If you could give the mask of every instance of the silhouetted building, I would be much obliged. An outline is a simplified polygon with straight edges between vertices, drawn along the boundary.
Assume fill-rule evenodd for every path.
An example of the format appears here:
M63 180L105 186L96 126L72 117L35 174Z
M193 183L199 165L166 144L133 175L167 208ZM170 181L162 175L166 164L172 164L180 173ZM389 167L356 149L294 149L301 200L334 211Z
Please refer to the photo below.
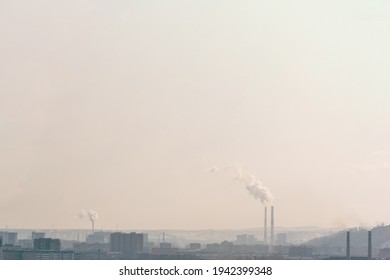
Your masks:
M92 234L88 235L86 239L86 243L99 243L103 244L111 242L110 241L110 234L109 232L105 232L99 231L101 232L93 232Z
M33 249L33 240L29 239L20 239L22 240L18 240L18 244L21 248L26 249Z
M178 248L172 247L172 244L169 242L161 242L159 247L152 248L152 254L157 255L168 255L177 254L178 252Z
M210 252L227 254L233 252L233 242L224 241L220 243L218 243L206 244L206 251Z
M74 258L74 252L72 251L33 251L34 255L33 256L35 260L73 260ZM25 259L27 258L22 258Z
M278 233L276 243L276 245L286 245L287 243L287 234L285 233Z
M199 243L190 243L189 245L189 249L192 250L200 250L201 248L201 244Z
M73 250L75 254L75 259L80 260L105 260L110 259L109 255L110 245L107 243L86 243L82 242L84 243L74 243L73 246Z
M31 239L33 240L41 238L45 238L45 233L43 232L34 232L33 230L32 234L32 238Z
M257 241L254 235L250 235L245 234L241 235L237 235L236 238L235 244L238 245L252 245L256 244Z
M380 259L390 259L390 248L381 248L380 250L379 248L378 257Z
M110 252L118 253L123 251L123 240L122 233L120 232L110 233Z
M110 234L110 252L113 253L121 253L123 257L127 258L131 258L132 257L137 253L139 253L143 251L143 234L134 232L128 233L116 232Z
M61 248L60 243L60 239L43 238L39 238L34 240L34 250L37 251L60 251Z
M0 232L0 237L2 240L2 244L5 245L17 245L18 241L17 237L17 233L15 232L10 232L4 231L6 232Z
M147 233L143 233L143 248L146 249L153 247L153 246L150 245L154 243L149 242L148 234Z
M6 245L4 246L0 247L0 259L3 260L18 260L22 259L21 256L22 247L11 245Z
M289 249L288 253L289 257L294 258L300 258L298 259L305 258L311 258L313 254L313 249L312 247L304 246L290 246Z

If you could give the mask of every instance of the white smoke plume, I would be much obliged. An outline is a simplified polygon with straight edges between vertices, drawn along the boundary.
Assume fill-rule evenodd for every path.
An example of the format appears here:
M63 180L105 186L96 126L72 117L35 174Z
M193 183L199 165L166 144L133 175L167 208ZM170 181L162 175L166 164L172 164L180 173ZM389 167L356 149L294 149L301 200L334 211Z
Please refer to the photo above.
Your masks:
M94 223L98 218L98 213L93 210L89 210L88 213L89 220Z
M87 211L83 209L81 209L78 214L79 219L81 220L85 218L87 215L88 217L91 222L95 222L98 218L98 214L97 212L93 210L89 210Z
M230 169L234 170L236 174L232 177L237 181L243 184L245 187L254 198L260 200L262 204L266 205L273 200L273 196L268 188L255 176L241 169L236 166L231 166L221 169L215 166L208 172L212 173L216 173L220 170L225 171Z

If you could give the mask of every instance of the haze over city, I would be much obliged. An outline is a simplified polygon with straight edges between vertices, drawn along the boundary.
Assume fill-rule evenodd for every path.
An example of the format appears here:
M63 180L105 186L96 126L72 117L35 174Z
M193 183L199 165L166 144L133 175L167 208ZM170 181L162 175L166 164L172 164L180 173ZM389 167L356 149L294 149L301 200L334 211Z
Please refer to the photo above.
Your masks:
M90 228L88 209L96 214L94 227L98 229L230 229L262 227L264 204L275 205L275 226L292 227L307 226L332 227L371 226L390 222L388 211L390 192L390 81L388 77L390 61L390 4L385 1L308 1L184 1L180 0L156 1L16 1L0 1L0 228ZM265 200L252 195L247 181L269 191Z

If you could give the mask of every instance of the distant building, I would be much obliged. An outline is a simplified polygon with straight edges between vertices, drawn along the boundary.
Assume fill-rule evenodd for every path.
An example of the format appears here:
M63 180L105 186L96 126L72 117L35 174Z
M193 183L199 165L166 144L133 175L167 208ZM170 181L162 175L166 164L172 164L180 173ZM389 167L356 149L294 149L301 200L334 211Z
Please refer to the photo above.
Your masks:
M73 250L75 255L75 259L78 260L105 260L109 259L109 254L110 246L108 243L102 244L104 243L88 243L82 242L84 243L74 243L73 246Z
M10 232L4 231L6 232L0 232L0 239L2 239L2 244L5 245L17 245L18 241L18 237L17 239L18 234L15 232Z
M288 255L289 257L294 258L300 258L298 259L305 258L311 258L313 254L313 249L312 247L304 246L290 246L289 248Z
M33 240L41 238L45 238L45 233L43 232L34 232L33 230L32 234L32 238L31 239Z
M169 242L161 242L159 247L152 248L152 254L157 255L168 255L177 254L178 252L178 248L174 247L171 246L173 245Z
M276 243L276 245L286 245L287 243L287 234L285 233L278 233Z
M93 243L108 244L110 241L110 232L105 232L101 231L99 232L93 232L92 234L88 235L86 239L86 243Z
M72 251L34 251L35 254L31 255L33 256L35 260L73 260L74 258L74 252Z
M189 245L189 249L192 250L200 250L201 248L201 243L190 243Z
M150 248L149 244L150 244L149 240L148 235L147 233L143 233L143 247L144 249L149 248Z
M1 247L0 250L0 259L3 260L74 260L74 255L73 251L37 251L29 249L24 249L17 246L13 246L9 246Z
M257 242L256 238L252 235L242 234L244 235L237 235L236 238L235 244L238 245L253 245L257 243Z
M61 247L60 243L60 239L44 238L39 238L34 240L34 250L37 251L60 251Z
M33 240L29 239L20 239L22 240L18 240L18 244L21 248L26 249L33 249Z
M73 246L73 251L76 253L80 252L84 252L99 251L99 250L109 252L110 250L110 246L107 242L107 244L97 243L88 243L83 242L79 243L74 243Z
M0 260L20 260L21 258L21 254L22 248L18 246L10 245L2 245L4 246L0 247Z
M161 242L160 244L160 248L172 248L172 244L169 242Z
M116 232L110 234L110 252L113 253L121 253L123 257L128 258L129 258L133 257L136 253L140 253L143 252L143 234L134 232L128 233Z
M390 259L390 248L381 248L380 250L379 248L378 257L380 259Z
M228 254L233 252L233 246L234 248L233 242L224 241L220 243L218 243L206 244L206 251L215 253L219 253Z

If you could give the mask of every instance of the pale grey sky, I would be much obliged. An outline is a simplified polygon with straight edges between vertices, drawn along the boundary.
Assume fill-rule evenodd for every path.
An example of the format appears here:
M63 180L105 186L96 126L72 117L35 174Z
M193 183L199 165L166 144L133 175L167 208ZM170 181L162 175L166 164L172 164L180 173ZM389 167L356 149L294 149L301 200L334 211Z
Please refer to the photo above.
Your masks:
M0 0L0 227L66 228L89 227L88 221L78 219L79 209L92 209L100 213L96 228L154 229L159 228L193 229L258 227L262 225L263 207L259 201L252 198L244 187L234 180L232 172L208 173L211 167L237 165L258 177L273 194L277 226L349 226L372 225L381 222L389 223L390 171L390 4L386 1L371 0L311 1L208 1L100 1L93 0L69 1L10 1Z

